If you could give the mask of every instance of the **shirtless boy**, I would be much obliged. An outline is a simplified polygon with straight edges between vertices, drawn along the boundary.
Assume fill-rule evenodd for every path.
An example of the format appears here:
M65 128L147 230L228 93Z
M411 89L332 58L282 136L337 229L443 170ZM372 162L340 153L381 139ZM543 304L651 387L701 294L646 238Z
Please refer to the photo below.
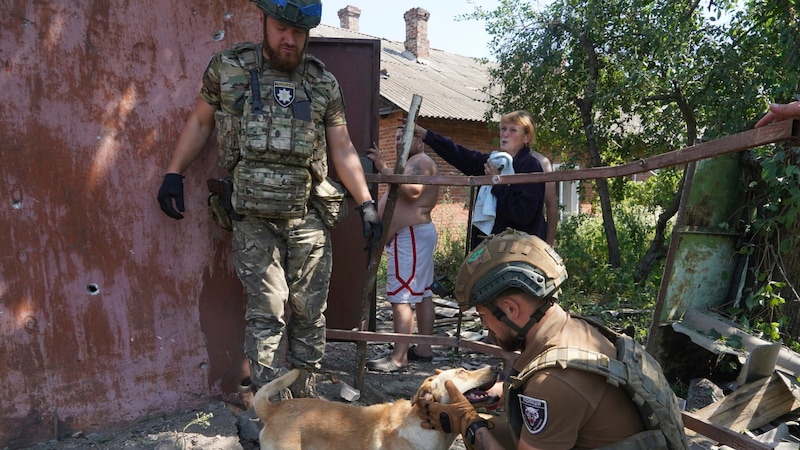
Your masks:
M398 191L398 198L389 228L386 249L388 262L386 296L392 306L394 332L408 334L413 333L415 308L419 334L433 335L435 314L430 287L433 281L434 269L433 257L438 235L430 214L438 199L438 186L418 184L400 184ZM433 353L429 344L420 344L411 347L406 343L395 342L392 354L378 359L367 361L366 366L369 370L384 372L396 372L406 368L409 360L432 360ZM438 169L431 157L424 153L424 145L420 138L414 137L403 174L432 176L438 174ZM393 173L384 160L379 150L369 148L367 157L372 160L377 171L387 175ZM395 146L399 155L402 151L404 127L399 127L395 137ZM378 213L383 217L388 193L379 200Z

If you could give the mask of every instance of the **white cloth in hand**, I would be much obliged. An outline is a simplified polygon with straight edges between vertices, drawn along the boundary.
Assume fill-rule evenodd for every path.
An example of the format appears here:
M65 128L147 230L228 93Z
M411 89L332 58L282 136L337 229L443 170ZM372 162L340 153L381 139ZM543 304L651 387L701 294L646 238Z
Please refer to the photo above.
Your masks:
M491 193L492 185L484 185L479 189L473 213L472 224L487 235L491 234L495 222L496 216L497 198ZM494 151L490 155L489 160L499 170L501 175L507 175L514 174L513 163L513 157L506 152Z

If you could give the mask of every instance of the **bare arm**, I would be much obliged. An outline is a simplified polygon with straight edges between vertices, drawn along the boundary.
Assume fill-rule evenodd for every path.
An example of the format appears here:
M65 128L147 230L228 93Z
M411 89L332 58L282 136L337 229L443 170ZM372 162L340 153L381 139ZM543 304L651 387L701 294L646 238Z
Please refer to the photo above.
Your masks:
M371 160L377 173L384 174L390 174L394 172L388 167L379 149L374 148L369 148L367 151L367 157ZM378 202L378 213L382 218L385 208L388 197L388 188L385 193L381 197Z
M214 129L215 125L215 120L214 116L215 108L207 103L203 99L198 99L195 107L188 117L181 132L171 161L167 169L168 173L182 174L198 157L204 148L207 141Z
M339 177L349 192L354 198L357 203L361 204L372 199L366 183L363 169L357 152L350 138L348 129L346 125L339 125L326 128L326 138L333 164Z
M404 173L406 175L425 175L430 176L436 174L436 167L432 160L425 158L412 158L412 159L405 168ZM412 202L420 197L426 189L426 185L422 184L401 184L399 187L399 193L410 202Z
M424 154L420 154L411 157L404 168L404 175L419 175L431 176L436 175L438 172L435 162ZM419 198L425 191L427 186L423 184L399 184L398 189L398 194L410 203ZM372 148L367 150L367 157L373 161L376 171L381 174L386 175L394 174L394 172L388 165L379 150Z

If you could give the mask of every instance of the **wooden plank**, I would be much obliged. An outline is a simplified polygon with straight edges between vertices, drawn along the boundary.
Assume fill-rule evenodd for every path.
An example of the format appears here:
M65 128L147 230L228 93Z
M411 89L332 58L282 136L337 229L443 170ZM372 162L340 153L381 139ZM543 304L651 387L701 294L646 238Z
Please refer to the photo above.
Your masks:
M360 341L381 342L424 343L432 345L446 346L460 348L466 348L478 352L502 358L506 360L512 360L519 356L517 352L507 352L495 345L482 342L466 340L455 337L423 335L413 334L389 333L382 333L368 331L329 329L325 330L327 339L351 341L362 342Z
M706 419L687 412L682 412L683 423L685 427L719 443L739 450L763 450L772 449L772 446L758 441L740 433L735 432L723 426L713 423Z
M367 181L392 184L403 183L460 186L475 186L499 184L519 184L606 178L626 176L666 167L670 167L717 156L739 152L755 147L780 142L797 141L800 137L800 120L786 120L763 127L746 131L711 141L617 166L610 166L543 173L531 173L508 175L484 176L424 176L367 174Z
M361 330L366 330L369 325L369 307L375 286L379 264L386 243L389 238L388 234L399 192L399 184L390 185L381 220L383 224L383 231L378 242L370 249L370 253L367 270L367 277L362 288L360 324ZM405 129L403 137L404 139L402 151L397 158L394 172L401 175L404 171L407 159L411 148L415 124L422 100L421 95L413 94ZM357 389L364 390L364 376L366 361L366 342L359 342L357 348L357 365L354 384Z
M800 407L800 403L789 391L787 387L777 374L772 374L771 376L743 385L721 400L705 407L695 412L694 415L739 433L758 428Z

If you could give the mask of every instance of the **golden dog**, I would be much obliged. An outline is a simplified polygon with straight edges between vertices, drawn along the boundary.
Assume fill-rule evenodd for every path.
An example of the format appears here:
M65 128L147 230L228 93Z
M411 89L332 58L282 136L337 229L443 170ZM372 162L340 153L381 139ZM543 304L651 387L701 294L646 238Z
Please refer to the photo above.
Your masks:
M404 400L367 406L359 406L320 399L297 398L273 404L268 399L286 388L297 378L299 371L295 369L263 386L256 394L254 401L255 412L264 424L259 436L261 450L338 450L409 450L413 449L448 450L458 434L421 428L421 419L416 415L414 402L419 398L432 399L442 403L451 403L444 385L446 380L452 380L461 392L476 403L484 403L488 396L482 389L488 389L496 380L496 375L489 366L471 371L461 368L442 371L437 369L435 374L425 379L411 400Z

